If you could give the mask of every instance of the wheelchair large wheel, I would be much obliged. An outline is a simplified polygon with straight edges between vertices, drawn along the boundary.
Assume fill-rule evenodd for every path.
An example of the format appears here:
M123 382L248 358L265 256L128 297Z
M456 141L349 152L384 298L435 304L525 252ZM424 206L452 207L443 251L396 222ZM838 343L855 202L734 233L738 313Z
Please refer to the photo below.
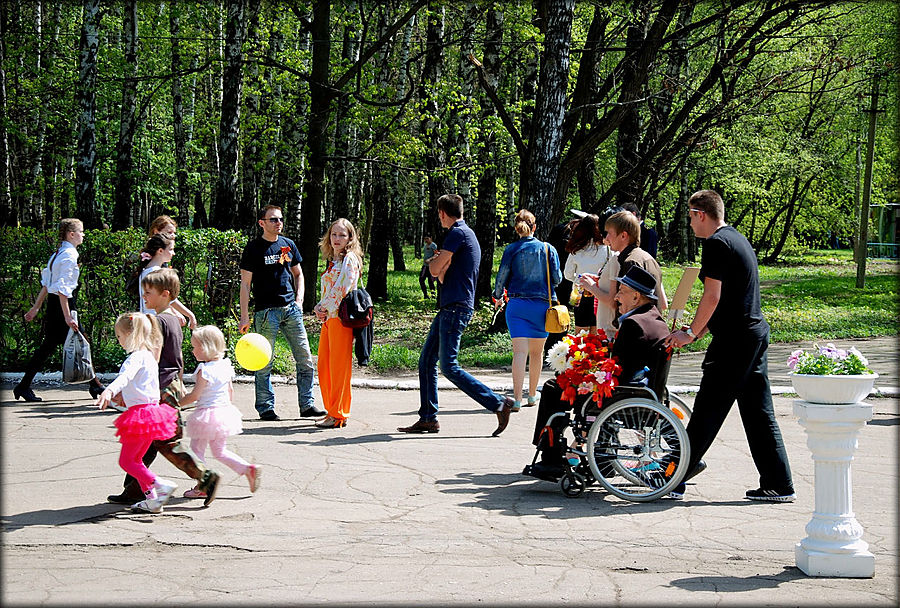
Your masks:
M674 412L651 400L633 396L616 402L603 410L589 430L587 441L587 458L594 477L608 491L619 498L639 502L649 502L666 495L679 484L685 475L690 457L690 448L685 428Z
M673 411L680 420L682 424L685 428L692 414L692 410L678 395L668 391L668 403L669 409Z

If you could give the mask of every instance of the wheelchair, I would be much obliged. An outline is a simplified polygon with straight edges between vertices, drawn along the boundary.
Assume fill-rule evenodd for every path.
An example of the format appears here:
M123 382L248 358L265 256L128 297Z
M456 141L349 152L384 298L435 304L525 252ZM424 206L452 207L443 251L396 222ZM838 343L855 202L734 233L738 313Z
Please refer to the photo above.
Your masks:
M558 482L564 495L573 498L581 495L588 486L597 483L610 493L622 499L638 502L649 502L667 495L680 484L686 473L690 458L690 448L685 426L692 411L681 399L669 393L665 385L671 361L670 354L660 347L655 352L655 364L645 384L620 384L600 407L587 395L576 401L571 411L558 411L550 415L537 440L537 448L531 466L535 465L542 450L552 448L564 455L564 473ZM561 392L554 378L545 383L541 398L559 399ZM531 474L528 466L523 473ZM561 405L559 409L570 409Z

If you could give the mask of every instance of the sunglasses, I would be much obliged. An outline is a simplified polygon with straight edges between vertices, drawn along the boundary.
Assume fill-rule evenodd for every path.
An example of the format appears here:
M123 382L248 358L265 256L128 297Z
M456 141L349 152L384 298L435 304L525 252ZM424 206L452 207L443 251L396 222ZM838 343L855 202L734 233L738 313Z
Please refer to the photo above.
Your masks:
M272 218L267 218L266 222L267 221L273 224L281 223L285 222L284 221L283 217L270 217Z
M690 212L701 213L705 213L705 211L693 208L690 208L689 210Z

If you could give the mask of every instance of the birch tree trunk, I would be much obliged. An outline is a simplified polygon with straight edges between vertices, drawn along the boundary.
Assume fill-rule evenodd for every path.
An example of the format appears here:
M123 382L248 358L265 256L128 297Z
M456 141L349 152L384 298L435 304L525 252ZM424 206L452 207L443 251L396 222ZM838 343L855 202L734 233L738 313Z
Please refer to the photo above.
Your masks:
M42 201L43 189L42 185L43 177L43 152L46 129L46 95L42 87L41 97L45 99L38 105L35 120L34 142L32 149L31 181L28 191L27 204L31 214L31 224L40 228L46 228L48 221L52 220L52 213L49 219L45 215L46 206ZM36 76L42 74L45 69L43 58L44 41L43 34L43 3L39 0L35 0L34 5L35 52L34 56Z
M10 186L10 162L7 127L5 119L0 121L0 226L15 226L18 222L17 214L12 204ZM9 116L7 105L5 59L5 50L7 37L6 26L6 19L0 19L0 112L5 117Z
M101 220L96 202L97 153L96 146L96 100L97 58L99 43L101 13L99 0L83 0L83 20L79 46L79 76L76 94L78 110L78 134L75 177L75 200L77 216L82 220L86 228L100 228Z
M138 35L137 0L126 0L122 22L122 40L124 47L124 67L120 116L119 140L116 149L116 163L114 205L112 228L117 231L131 226L133 195L133 159L134 137L137 124L137 59Z
M171 84L175 162L176 187L174 193L178 224L187 225L189 214L188 204L190 199L187 182L187 137L185 131L182 86L182 77L178 74L181 70L180 32L180 22L182 6L173 2L169 7L169 19L171 43L171 70L173 75Z
M219 167L214 206L210 214L210 223L216 228L227 229L239 226L240 222L237 216L238 163L240 134L241 97L243 82L242 64L243 60L242 48L246 38L246 0L227 0L227 15L225 40L221 114L218 145Z

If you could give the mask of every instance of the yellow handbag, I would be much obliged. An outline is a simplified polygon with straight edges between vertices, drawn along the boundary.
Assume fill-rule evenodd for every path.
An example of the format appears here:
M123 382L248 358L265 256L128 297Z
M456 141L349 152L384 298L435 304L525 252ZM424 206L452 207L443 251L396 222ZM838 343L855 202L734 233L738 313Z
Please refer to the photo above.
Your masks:
M566 305L560 305L553 306L552 301L552 295L551 280L549 266L549 246L545 243L548 292L548 301L549 307L545 319L545 330L549 333L564 333L568 332L571 320L569 311Z

